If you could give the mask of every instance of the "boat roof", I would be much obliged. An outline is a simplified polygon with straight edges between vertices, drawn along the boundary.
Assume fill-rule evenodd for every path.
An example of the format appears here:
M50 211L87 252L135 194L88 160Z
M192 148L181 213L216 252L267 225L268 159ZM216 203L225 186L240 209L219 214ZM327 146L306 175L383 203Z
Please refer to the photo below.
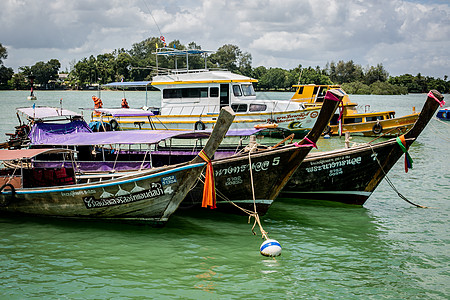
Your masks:
M13 160L18 160L29 159L41 154L65 153L72 153L77 152L69 149L54 149L56 148L49 149L44 148L40 149L26 149L4 150L0 150L0 161Z
M142 87L150 85L153 82L151 81L134 81L130 82L114 82L103 85L105 87Z
M69 110L55 107L39 106L35 106L31 107L17 108L17 111L21 113L31 120L40 119L50 118L65 117L82 117L82 114L77 113Z
M180 73L173 74L159 75L153 77L152 85L166 85L170 84L173 85L201 83L215 83L248 82L258 82L258 80L245 76L238 74L233 73L229 71L223 70L205 70L193 70Z
M292 87L304 87L309 86L314 87L318 86L316 87L325 87L334 88L338 88L342 87L340 85L332 84L294 84L296 85L292 85Z
M194 49L179 49L167 47L162 47L164 48L157 48L157 51L152 53L157 55L164 56L176 56L195 55L212 53L215 52L210 50Z
M94 109L95 111L100 112L104 115L106 115L116 117L137 116L154 116L154 112L148 111L141 109L120 108L115 109L111 108L102 108L100 109Z

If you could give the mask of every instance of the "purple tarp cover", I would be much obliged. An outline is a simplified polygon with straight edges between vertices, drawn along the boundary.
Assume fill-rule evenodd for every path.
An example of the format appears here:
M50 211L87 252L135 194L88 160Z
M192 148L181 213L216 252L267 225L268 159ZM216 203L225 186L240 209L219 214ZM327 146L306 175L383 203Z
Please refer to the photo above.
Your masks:
M52 141L56 137L63 138L67 135L82 133L93 133L84 120L74 120L74 121L67 123L62 124L58 123L48 123L50 122L42 123L35 123L29 135L30 140L32 145L40 145L44 144L53 145L47 141Z
M37 139L32 140L32 144L37 145L49 145L72 146L81 145L79 146L96 145L129 144L152 144L159 143L160 141L175 137L183 137L190 136L195 132L187 131L178 131L156 130L132 130L128 131L90 132L77 132L66 134L52 134L50 133L44 136L42 135Z

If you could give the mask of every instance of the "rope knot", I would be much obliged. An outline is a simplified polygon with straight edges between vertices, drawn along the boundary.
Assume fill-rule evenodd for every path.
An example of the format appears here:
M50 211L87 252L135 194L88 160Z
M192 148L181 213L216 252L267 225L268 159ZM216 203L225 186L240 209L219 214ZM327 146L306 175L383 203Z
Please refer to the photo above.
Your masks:
M204 151L205 150L201 150L198 156L202 158L207 164L206 170L204 187L203 194L202 207L208 207L212 209L216 209L216 195L214 177L214 173L212 164L211 160Z
M412 168L413 161L408 152L405 137L406 136L402 135L401 136L396 138L397 143L405 154L405 172L407 173L409 168L413 169Z

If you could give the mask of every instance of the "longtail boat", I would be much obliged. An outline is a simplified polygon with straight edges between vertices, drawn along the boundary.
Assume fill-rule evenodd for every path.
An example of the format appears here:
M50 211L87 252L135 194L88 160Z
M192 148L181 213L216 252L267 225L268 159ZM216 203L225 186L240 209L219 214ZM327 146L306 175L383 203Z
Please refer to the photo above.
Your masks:
M342 104L337 111L331 120L329 125L325 130L324 134L335 135L342 135L347 132L353 135L374 136L397 136L407 132L413 125L418 117L419 113L415 112L414 107L412 113L404 116L396 117L394 111L386 111L376 112L370 111L370 105L364 105L364 112L357 111L358 104L350 101L348 96L339 85L320 85L311 84L307 85L294 85L296 91L290 101L302 103L307 107L316 107L321 105L326 91L334 89L338 89L345 94Z
M402 136L373 144L367 143L349 148L323 152L311 153L304 161L283 190L280 196L293 198L313 200L325 200L352 204L363 205L396 162L405 154L411 145L417 138L434 115L439 105L443 103L443 97L437 90L433 90L428 93L428 97L418 118L411 129Z
M225 135L234 118L234 112L229 108L224 108L221 112L217 124L200 155L188 162L154 168L138 172L133 172L107 181L78 184L73 168L35 168L31 167L2 170L0 174L1 183L0 192L0 213L8 215L26 215L65 218L105 220L145 223L157 225L164 225L197 180L208 161L214 154ZM0 150L0 161L28 161L37 155L71 150L46 149L20 149L16 150Z

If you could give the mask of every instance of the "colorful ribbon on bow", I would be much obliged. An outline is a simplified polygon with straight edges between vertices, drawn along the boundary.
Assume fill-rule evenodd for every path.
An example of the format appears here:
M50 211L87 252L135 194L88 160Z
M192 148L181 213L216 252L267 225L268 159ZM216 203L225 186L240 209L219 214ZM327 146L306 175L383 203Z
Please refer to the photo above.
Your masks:
M413 169L412 168L413 161L408 152L406 146L407 146L406 141L404 135L400 135L402 136L396 138L397 143L405 154L405 172L407 173L409 168Z
M306 137L303 139L307 141L311 144L302 144L296 143L298 142L292 143L297 147L306 147L311 146L317 149L318 149L317 145L309 139Z
M198 155L207 163L205 178L204 188L203 192L202 207L208 207L212 209L216 209L216 193L215 188L214 173L212 164L211 160L202 149Z
M427 95L427 96L432 98L436 100L440 105L440 107L443 107L445 105L445 101L444 100L440 101L432 92L431 90Z

